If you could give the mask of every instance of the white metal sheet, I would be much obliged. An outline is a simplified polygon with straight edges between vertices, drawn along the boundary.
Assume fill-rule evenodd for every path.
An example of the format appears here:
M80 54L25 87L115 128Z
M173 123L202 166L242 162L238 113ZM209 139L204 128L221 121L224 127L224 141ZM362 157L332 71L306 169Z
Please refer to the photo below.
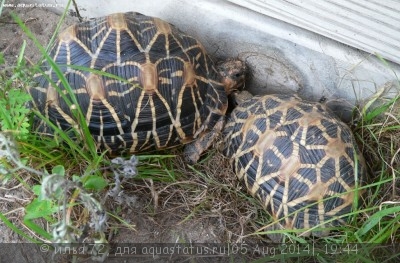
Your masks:
M351 46L382 57L393 62L400 63L400 0L321 0L317 1L313 0L227 0L241 6L286 22L319 34Z

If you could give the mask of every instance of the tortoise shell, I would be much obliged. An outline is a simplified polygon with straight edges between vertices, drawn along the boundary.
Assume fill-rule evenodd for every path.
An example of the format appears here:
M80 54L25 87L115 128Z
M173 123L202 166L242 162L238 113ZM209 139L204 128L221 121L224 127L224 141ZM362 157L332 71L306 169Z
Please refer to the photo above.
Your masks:
M341 121L320 103L306 102L294 95L266 95L253 97L242 102L232 112L223 133L224 137L223 154L229 158L238 177L243 180L249 192L261 201L263 205L270 213L274 219L278 228L293 229L309 229L315 227L323 230L314 232L323 236L327 226L334 226L346 223L346 215L351 211L355 198L361 191L354 188L361 183L365 169L362 156L359 151L352 133L348 126Z
M189 142L200 136L201 132L212 130L215 125L224 116L227 106L227 95L220 75L201 43L194 38L183 33L170 24L157 18L146 16L136 12L114 14L104 17L96 18L70 27L60 34L49 55L59 67L72 90L84 115L89 129L99 147L114 152L125 150L132 152L166 148L175 145ZM35 77L39 85L30 89L35 106L53 123L64 130L80 126L79 122L75 119L71 109L78 105L67 104L63 96L71 100L61 80L47 61L42 64L43 72ZM41 130L49 131L48 127L40 123Z

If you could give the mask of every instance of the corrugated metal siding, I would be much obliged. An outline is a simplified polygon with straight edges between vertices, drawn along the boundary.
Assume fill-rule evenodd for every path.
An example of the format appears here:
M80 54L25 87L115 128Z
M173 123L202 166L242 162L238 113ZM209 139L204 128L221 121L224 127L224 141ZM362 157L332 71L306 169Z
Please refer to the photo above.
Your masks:
M387 59L400 64L400 0L292 0L227 0L236 4L300 27L373 54L378 54Z

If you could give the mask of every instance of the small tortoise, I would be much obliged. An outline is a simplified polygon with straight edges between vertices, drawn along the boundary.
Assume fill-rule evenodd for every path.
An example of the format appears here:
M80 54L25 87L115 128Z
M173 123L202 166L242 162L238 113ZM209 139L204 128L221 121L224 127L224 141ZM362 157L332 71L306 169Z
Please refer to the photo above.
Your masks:
M323 104L304 101L293 95L264 95L245 99L233 110L223 131L224 141L222 145L222 153L228 157L238 178L243 180L249 192L255 197L259 199L277 223L272 223L273 229L304 229L304 235L308 235L312 231L305 231L313 227L318 227L319 231L313 231L313 235L325 235L329 233L328 227L346 223L346 214L351 211L355 198L361 190L355 189L357 184L360 185L365 169L365 165L350 129L330 112Z
M61 33L51 50L50 56L59 66L71 88L84 115L89 129L100 149L106 149L113 153L128 151L132 153L166 148L191 142L196 139L195 145L190 147L187 156L189 162L196 162L201 152L211 144L215 136L222 127L227 106L227 94L244 84L244 63L238 60L230 60L217 67L207 54L201 43L194 38L183 33L170 24L160 19L132 12L115 14L90 20L70 27ZM44 73L35 76L39 86L29 89L36 107L53 123L64 130L80 126L70 110L77 105L68 105L49 79L57 85L63 95L71 99L61 81L49 64L45 61L42 67ZM51 131L41 122L38 126L41 131Z

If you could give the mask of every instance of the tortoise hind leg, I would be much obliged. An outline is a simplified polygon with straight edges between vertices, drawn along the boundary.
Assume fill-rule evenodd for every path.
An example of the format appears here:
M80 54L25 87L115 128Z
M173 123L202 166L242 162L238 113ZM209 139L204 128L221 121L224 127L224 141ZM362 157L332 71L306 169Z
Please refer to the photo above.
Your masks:
M217 122L213 128L212 130L202 132L195 141L192 142L187 144L186 145L184 149L184 157L185 161L189 164L193 164L197 163L202 153L208 149L213 143L219 135L224 125L225 121L225 120L224 116L221 116L221 117Z

